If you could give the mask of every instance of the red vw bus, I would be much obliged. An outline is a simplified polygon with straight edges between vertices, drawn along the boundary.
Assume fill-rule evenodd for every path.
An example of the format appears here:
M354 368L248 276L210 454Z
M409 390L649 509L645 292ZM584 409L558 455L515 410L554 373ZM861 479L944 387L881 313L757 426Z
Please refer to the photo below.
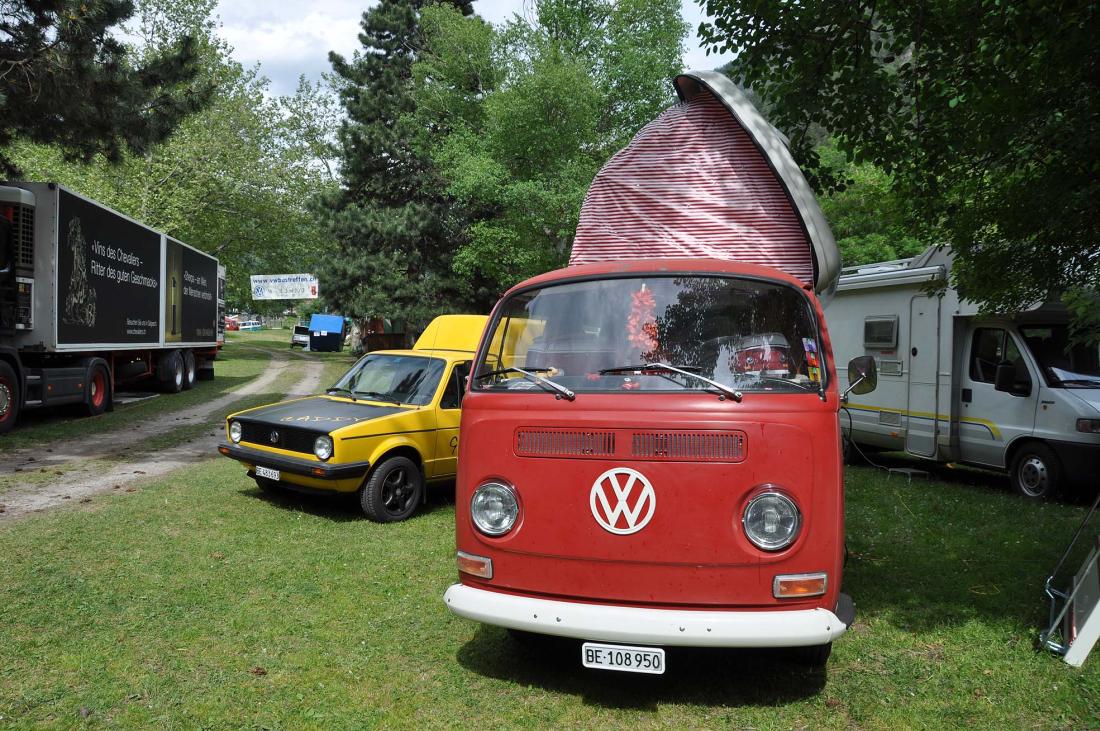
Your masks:
M665 646L801 647L808 661L822 663L855 616L853 604L841 591L844 533L844 501L838 413L841 399L818 293L828 294L839 273L839 258L828 227L782 140L725 77L708 71L676 78L682 102L659 116L601 170L586 198L569 267L519 283L496 305L480 346L463 406L456 500L458 583L446 590L445 604L460 616L518 631L584 639L580 660L589 667L650 673L665 672ZM874 387L873 362L852 362L857 391Z

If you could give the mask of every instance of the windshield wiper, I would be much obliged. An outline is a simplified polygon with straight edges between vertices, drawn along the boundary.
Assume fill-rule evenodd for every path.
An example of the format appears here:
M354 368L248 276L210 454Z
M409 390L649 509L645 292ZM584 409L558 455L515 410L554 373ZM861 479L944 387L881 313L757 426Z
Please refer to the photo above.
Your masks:
M360 396L364 396L372 400L382 401L397 404L395 405L401 405L404 403L390 395L374 391L358 391L358 390L353 393Z
M558 398L564 398L570 401L575 400L575 392L568 388L549 379L539 375L531 371L516 367L510 366L476 375L477 380L510 372L516 372L521 374L527 379L552 390L556 393ZM533 369L536 370L549 371L549 369Z
M679 367L660 362L655 362L642 365L632 366L623 366L604 369L599 370L600 375L633 371L639 371L659 369L680 374L703 382L720 391L722 395L730 397L736 402L741 402L743 398L742 392L731 388L711 379L705 377L688 369L693 367Z
M346 394L352 401L356 401L354 392L349 389L342 387L331 387L325 390L326 394L338 393L337 392Z

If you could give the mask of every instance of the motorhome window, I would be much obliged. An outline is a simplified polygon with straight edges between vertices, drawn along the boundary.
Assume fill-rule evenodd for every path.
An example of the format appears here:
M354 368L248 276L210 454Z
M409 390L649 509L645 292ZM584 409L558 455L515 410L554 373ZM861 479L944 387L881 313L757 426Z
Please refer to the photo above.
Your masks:
M382 354L369 354L358 361L352 368L333 388L350 390L357 397L369 398L373 396L380 400L391 400L402 404L425 405L430 402L436 391L445 366L445 360L416 356L402 356Z
M1021 386L1030 384L1030 377L1020 351L1011 335L1005 329L995 328L977 328L974 333L971 347L970 370L970 379L975 382L994 383L997 367L1002 364L1012 364L1016 372L1015 382Z
M1045 378L1050 386L1070 388L1100 388L1100 344L1072 343L1068 326L1064 324L1058 325L1030 326L1020 327L1020 332L1028 348L1036 359Z
M670 392L706 387L704 382L665 371L630 368L660 362L686 369L742 391L817 392L825 372L816 323L807 297L797 288L775 282L718 276L670 275L605 279L557 284L516 294L504 302L491 328L492 336L476 372L483 375L476 384L477 389L508 391L528 390L535 384L514 372L486 375L502 368L515 367L534 370L575 391Z
M865 318L864 331L864 348L889 349L897 347L898 316L876 316Z

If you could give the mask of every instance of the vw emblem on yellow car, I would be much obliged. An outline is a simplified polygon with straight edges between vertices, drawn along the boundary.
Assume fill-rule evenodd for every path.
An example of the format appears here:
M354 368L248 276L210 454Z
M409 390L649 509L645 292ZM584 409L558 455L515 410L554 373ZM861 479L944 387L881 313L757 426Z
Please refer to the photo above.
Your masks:
M630 468L618 467L609 470L600 475L593 484L590 495L590 508L595 519L605 530L618 535L628 535L639 531L647 525L654 514L656 499L655 492L649 480L639 472Z
M272 430L269 436L269 440L271 444L277 444L280 436L278 431Z

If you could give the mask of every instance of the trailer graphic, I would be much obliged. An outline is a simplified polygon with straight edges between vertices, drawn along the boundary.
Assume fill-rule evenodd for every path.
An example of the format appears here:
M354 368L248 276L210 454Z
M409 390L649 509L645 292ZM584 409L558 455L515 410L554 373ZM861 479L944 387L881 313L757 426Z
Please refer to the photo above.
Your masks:
M196 379L212 377L218 342L219 286L222 276L216 259L54 183L11 183L0 186L0 433L12 428L20 410L82 402L90 415L109 409L115 384L153 377L170 392L190 388Z

